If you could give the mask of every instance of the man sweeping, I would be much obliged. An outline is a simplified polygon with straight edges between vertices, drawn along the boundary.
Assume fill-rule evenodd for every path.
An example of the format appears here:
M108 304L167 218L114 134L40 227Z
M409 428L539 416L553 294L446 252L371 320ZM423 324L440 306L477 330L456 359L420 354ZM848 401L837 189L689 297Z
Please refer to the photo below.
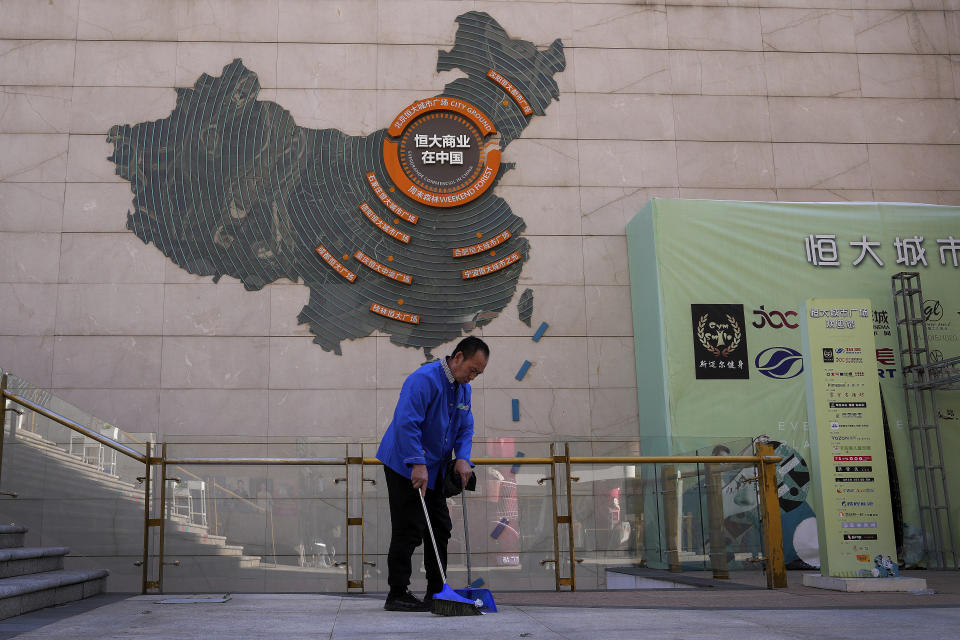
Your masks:
M452 456L456 457L454 470L465 487L472 473L470 461L474 423L471 408L471 381L484 371L489 357L489 348L481 339L470 336L459 342L450 356L422 366L407 377L403 384L392 421L382 439L376 456L384 465L391 518L392 532L387 561L389 592L383 609L391 611L430 611L433 594L440 592L444 584L436 555L446 568L447 546L453 524L442 492L443 475ZM437 554L424 552L427 586L426 597L422 601L409 591L412 554L421 543L431 544L420 496L425 499L437 545Z

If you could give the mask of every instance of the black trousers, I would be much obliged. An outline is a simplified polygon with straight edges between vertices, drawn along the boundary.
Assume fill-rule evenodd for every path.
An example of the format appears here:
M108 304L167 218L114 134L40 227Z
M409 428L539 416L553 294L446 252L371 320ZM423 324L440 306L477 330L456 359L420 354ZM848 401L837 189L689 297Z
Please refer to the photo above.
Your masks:
M424 544L424 554L427 582L427 593L433 594L440 591L443 585L419 496L410 479L384 466L388 492L392 532L387 561L388 567L388 583L392 592L403 591L409 586L412 572L412 554L420 544ZM444 570L447 562L447 544L451 534L452 524L445 499L439 490L427 489L425 499Z

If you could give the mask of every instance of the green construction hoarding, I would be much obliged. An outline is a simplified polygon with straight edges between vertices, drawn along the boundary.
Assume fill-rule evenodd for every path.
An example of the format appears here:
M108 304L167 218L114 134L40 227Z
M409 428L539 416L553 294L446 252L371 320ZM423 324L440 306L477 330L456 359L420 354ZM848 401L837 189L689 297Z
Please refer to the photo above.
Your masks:
M922 542L890 276L902 272L920 273L931 358L960 356L960 207L878 203L803 203L652 199L627 225L640 426L645 455L685 454L719 441L761 437L774 443L785 460L778 471L786 556L818 567L811 468L812 458L800 314L808 298L868 298L875 347L863 356L864 367L874 368L882 401L881 426L888 434L889 481L896 541L907 564L922 562ZM960 391L936 392L944 452L960 448ZM960 469L953 471L947 456L947 477L954 524L960 522ZM830 443L838 457L863 455L849 447L865 446L838 440ZM952 546L960 546L956 529Z

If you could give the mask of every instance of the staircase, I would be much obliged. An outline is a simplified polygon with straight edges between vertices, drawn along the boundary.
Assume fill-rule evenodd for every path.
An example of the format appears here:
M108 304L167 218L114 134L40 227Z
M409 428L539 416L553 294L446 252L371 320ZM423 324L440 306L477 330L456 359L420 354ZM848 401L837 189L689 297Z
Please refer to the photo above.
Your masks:
M70 571L64 570L64 557L70 550L66 547L23 547L27 528L14 525L0 525L0 619L5 619L35 610L86 598L105 591L108 572L104 570L82 570Z

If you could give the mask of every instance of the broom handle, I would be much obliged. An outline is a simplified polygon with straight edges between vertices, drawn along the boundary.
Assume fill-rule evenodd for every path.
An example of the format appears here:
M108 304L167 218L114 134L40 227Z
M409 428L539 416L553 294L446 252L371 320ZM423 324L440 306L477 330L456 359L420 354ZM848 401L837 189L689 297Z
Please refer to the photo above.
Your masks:
M465 497L466 491L461 491L462 506L462 510L464 525L464 537L466 556L467 578L467 583L468 587L472 585L472 576L471 565L470 546L468 529L466 503Z
M423 494L421 493L419 489L415 489L420 499L423 509L428 529L435 553L436 558L443 582L445 585L447 582L441 560L440 559L438 547L434 535L429 515Z

